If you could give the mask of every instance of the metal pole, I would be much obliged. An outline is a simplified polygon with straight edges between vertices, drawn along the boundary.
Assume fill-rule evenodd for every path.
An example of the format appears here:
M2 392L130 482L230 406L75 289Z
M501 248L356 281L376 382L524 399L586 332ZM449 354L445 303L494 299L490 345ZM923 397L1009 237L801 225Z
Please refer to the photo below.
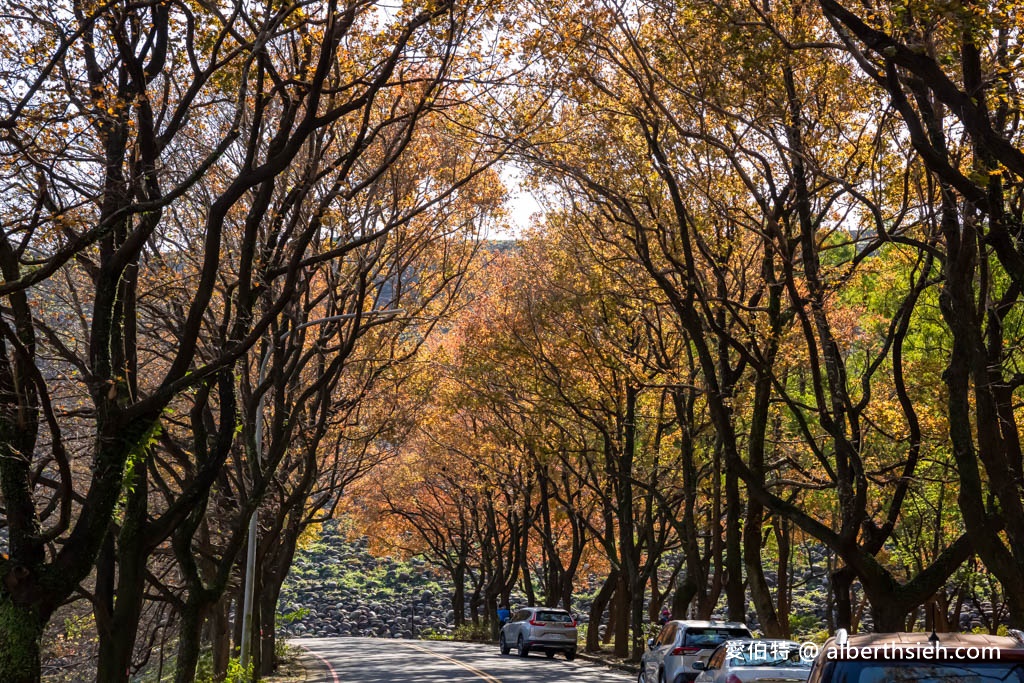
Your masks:
M248 669L251 649L254 590L254 582L256 551L258 540L258 505L251 514L248 532L248 546L244 587L242 638L240 658L240 663L243 670ZM263 391L257 405L255 429L255 451L256 471L259 472L262 467L263 431L263 413L267 391ZM269 349L261 364L258 379L260 386L264 382L266 371L273 353L273 349Z
M245 577L242 634L240 661L242 668L246 669L249 664L251 644L252 618L252 604L254 596L253 578L255 569L256 547L256 541L258 534L258 513L254 511L250 519L248 534L248 546Z

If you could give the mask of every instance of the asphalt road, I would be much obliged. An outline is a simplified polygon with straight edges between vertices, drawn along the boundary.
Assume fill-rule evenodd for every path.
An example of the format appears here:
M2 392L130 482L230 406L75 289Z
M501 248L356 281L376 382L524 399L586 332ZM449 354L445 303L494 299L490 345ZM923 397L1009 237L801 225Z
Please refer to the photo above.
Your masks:
M418 641L339 637L335 638L297 638L289 641L307 651L304 657L308 683L483 683L623 683L635 681L635 675L579 660L569 663L561 656L548 660L541 652L522 659L516 655L500 656L497 646L441 641Z

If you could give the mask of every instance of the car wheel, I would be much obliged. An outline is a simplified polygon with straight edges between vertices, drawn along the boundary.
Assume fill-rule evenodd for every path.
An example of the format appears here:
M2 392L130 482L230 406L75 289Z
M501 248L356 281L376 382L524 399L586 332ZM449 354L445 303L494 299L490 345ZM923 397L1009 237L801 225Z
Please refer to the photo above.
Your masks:
M527 657L529 653L529 650L524 644L522 636L520 635L517 641L517 649L519 657Z
M545 652L545 656L549 659L553 659L555 655L555 652L551 650Z
M506 641L505 635L502 631L499 638L499 646L501 655L507 655L510 653L510 649Z
M575 659L576 655L576 651L574 650L570 650L565 653L566 660L571 662Z

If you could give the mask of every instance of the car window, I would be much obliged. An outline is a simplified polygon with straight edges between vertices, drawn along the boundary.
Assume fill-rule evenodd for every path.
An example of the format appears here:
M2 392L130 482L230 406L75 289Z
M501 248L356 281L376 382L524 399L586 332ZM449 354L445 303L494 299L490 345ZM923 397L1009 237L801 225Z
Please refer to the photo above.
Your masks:
M537 614L537 621L552 623L572 623L572 617L567 613L551 611L539 611Z
M518 622L525 621L529 618L529 614L530 614L528 610L522 610L518 611L512 621Z
M660 645L667 645L674 642L676 633L678 628L677 624L671 622L664 626L661 631L657 643Z
M873 661L869 662L836 662L830 678L826 670L826 679L844 683L905 683L925 681L931 683L1024 683L1024 663L1011 661L995 662L922 662Z
M802 658L800 652L800 644L793 641L775 640L755 640L751 641L731 641L724 646L729 650L730 667L746 667L783 666L791 668L811 668L811 662Z
M686 629L682 646L692 646L704 648L713 648L732 638L750 638L750 633L746 629L738 628L703 627L692 627Z

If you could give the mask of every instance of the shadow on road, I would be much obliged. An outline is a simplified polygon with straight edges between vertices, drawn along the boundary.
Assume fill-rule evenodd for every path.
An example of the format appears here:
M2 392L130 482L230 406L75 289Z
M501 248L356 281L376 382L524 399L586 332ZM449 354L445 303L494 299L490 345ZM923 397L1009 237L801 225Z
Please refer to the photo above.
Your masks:
M524 658L515 655L501 656L496 646L444 641L415 641L338 637L337 638L293 639L290 643L302 647L308 654L305 661L312 664L306 680L312 683L511 683L621 683L635 679L628 674L581 661L568 662L562 657L549 659L541 653Z

